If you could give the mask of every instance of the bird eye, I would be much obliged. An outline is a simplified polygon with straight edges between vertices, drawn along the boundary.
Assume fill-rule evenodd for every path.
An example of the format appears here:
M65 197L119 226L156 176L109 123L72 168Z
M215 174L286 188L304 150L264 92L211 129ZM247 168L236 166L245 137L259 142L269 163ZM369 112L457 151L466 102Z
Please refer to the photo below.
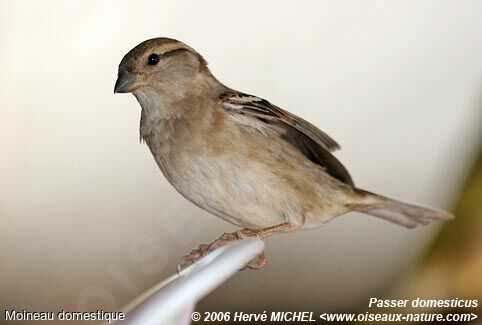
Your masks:
M156 65L159 61L159 55L155 53L150 55L149 54L148 60L148 64L151 65Z

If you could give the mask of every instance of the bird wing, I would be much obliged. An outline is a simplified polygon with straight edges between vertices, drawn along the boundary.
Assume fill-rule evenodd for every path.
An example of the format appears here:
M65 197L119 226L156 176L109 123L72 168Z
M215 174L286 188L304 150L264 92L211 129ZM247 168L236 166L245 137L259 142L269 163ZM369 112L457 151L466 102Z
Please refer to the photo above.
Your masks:
M337 142L328 135L309 122L282 109L261 98L237 92L227 92L220 97L224 108L231 112L258 119L269 127L281 128L284 132L281 137L294 146L309 159L315 163L322 166L330 175L351 186L354 185L351 177L345 167L330 153L340 148Z

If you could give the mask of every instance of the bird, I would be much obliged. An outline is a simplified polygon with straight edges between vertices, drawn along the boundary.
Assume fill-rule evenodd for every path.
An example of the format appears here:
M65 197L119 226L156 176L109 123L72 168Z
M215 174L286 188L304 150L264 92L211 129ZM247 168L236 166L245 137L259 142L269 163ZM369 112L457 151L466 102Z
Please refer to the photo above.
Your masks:
M224 234L208 245L203 244L180 259L179 267L184 268L210 252L233 241L253 236L263 239L272 235L319 227L339 216L355 211L381 218L407 228L428 224L432 220L453 219L452 213L400 201L356 187L348 171L332 152L341 148L334 139L311 123L259 97L235 90L224 85L211 72L204 57L185 43L171 38L160 37L143 41L127 53L120 62L114 93L133 93L141 107L140 139L147 144L157 165L169 183L185 198L200 208L240 228L234 232ZM266 264L267 258L264 252L246 266L252 269L260 269Z

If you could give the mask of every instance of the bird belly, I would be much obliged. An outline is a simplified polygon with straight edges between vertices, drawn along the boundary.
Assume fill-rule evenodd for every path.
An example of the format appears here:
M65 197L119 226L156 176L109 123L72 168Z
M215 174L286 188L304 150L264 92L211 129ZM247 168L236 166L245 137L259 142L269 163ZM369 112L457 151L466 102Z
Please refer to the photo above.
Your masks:
M233 224L252 229L260 229L277 225L287 222L301 226L306 223L307 229L318 226L340 214L332 208L334 194L327 177L321 169L304 161L299 164L292 164L292 157L288 157L289 161L268 155L254 148L255 153L251 152L251 157L246 157L246 152L230 150L215 154L204 152L189 152L189 150L173 151L168 158L159 160L158 164L169 182L185 197L193 203L205 210Z
M214 214L226 221L239 226L252 229L261 229L286 222L286 216L281 206L277 206L277 199L283 195L269 186L270 181L250 168L243 168L236 163L219 157L212 157L189 155L186 160L181 157L172 158L159 164L165 176L177 191L193 203L203 209Z

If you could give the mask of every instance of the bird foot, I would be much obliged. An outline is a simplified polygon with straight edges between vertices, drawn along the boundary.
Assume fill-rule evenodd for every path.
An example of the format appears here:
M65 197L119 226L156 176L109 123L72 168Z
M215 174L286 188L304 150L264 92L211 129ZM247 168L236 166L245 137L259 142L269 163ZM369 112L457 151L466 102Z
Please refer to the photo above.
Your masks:
M178 264L177 268L178 272L179 272L188 266L194 263L211 252L234 241L239 240L250 237L260 237L260 233L254 230L243 229L230 233L226 233L222 234L219 238L209 244L203 244L199 245L198 249L194 249L188 254L181 257ZM267 258L264 252L263 252L254 259L247 264L242 270L249 269L257 270L262 268L267 262Z
M242 269L241 270L251 269L252 270L258 270L263 268L267 263L267 257L264 251L263 252L256 257L256 258L251 261Z
M190 265L194 263L201 258L207 255L208 253L208 249L209 245L204 244L200 244L198 248L193 250L188 254L182 256L178 263L177 268L178 273L185 268Z

